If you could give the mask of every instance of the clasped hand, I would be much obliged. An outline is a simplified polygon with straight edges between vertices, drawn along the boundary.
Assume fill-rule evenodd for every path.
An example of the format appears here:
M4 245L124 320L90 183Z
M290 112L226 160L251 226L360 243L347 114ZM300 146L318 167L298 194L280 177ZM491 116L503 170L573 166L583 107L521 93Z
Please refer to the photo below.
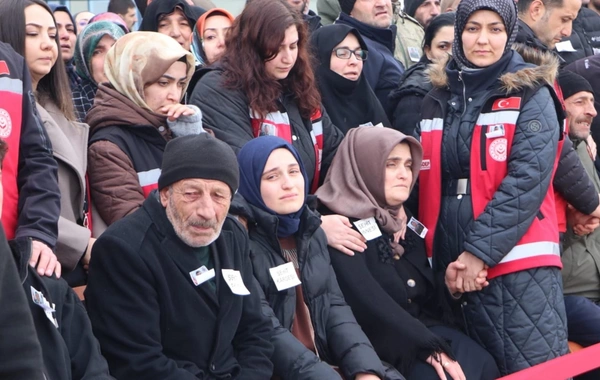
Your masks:
M450 263L446 270L445 277L445 282L451 294L478 291L489 285L487 278L487 270L488 268L483 261L465 250L454 262Z

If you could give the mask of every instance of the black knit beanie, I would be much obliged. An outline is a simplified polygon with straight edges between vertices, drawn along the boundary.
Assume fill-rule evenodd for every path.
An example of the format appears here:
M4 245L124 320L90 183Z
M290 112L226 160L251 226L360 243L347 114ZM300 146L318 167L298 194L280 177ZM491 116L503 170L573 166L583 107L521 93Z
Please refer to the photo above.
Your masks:
M348 15L351 13L354 7L356 0L339 0L339 2L341 9L342 12Z
M462 35L467 22L470 16L475 12L479 10L489 10L495 12L500 16L504 23L508 37L507 43L505 47L505 53L510 50L515 40L518 31L517 20L517 8L514 0L462 0L459 4L456 12L455 27L455 32L453 48L453 57L460 67L474 68L478 68L467 60L464 53L462 43Z
M195 178L217 180L222 181L230 187L233 196L239 187L239 170L236 155L230 146L207 133L178 137L168 142L164 151L160 176L158 180L158 189L160 190L174 183L184 179L191 179Z
M593 89L589 82L583 77L578 74L568 70L560 70L559 72L558 81L562 91L563 97L565 100L577 93L584 91L594 93Z
M409 16L414 17L415 14L417 9L423 4L425 0L405 0L404 5L405 11Z

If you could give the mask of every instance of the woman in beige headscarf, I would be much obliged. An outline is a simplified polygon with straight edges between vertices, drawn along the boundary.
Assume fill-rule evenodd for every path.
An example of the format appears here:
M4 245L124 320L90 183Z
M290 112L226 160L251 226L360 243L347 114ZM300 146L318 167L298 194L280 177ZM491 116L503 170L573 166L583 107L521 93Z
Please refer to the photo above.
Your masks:
M119 39L107 54L104 69L109 83L101 84L96 95L95 102L86 119L91 129L88 170L92 197L103 220L109 225L137 209L152 190L156 188L165 144L174 136L202 132L201 113L196 107L180 104L194 69L194 57L170 37L155 32L133 32Z
M329 211L348 217L367 240L367 250L350 257L330 247L331 262L341 289L356 318L382 360L393 365L410 380L447 379L459 380L470 379L495 379L499 373L492 357L485 350L459 331L450 327L453 316L452 307L459 295L455 282L457 272L465 268L456 261L448 267L445 278L436 278L427 259L423 238L427 231L403 206L418 177L422 160L422 148L417 140L392 129L376 127L363 127L350 130L340 145L324 183L316 193L320 203ZM486 272L482 271L478 280L484 285Z

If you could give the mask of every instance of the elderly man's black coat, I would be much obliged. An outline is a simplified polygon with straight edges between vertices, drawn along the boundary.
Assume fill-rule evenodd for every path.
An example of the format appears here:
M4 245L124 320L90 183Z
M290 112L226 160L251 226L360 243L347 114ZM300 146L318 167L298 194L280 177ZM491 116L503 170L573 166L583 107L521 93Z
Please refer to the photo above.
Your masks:
M262 380L271 378L272 365L269 359L272 352L270 321L261 314L260 293L253 277L249 255L247 234L238 222L227 216L219 238L209 246L215 269L216 295L207 281L196 288L188 272L200 267L193 249L178 238L155 191L146 200L141 209L113 224L96 242L93 249L88 284L85 295L94 332L99 341L112 373L116 378L129 380L140 379L182 380L189 379L225 379ZM221 274L221 269L232 269L240 272L244 283L251 294L244 296L233 294Z

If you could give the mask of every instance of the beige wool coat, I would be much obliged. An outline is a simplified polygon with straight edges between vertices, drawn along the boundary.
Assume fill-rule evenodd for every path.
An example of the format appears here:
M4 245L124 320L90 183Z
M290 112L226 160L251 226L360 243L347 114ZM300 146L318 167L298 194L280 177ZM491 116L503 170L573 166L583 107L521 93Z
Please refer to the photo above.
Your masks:
M61 197L61 211L58 226L58 239L55 252L65 272L73 270L84 255L91 236L91 231L77 222L83 220L84 214L84 202L86 195L85 176L87 165L87 147L89 128L87 124L70 121L65 117L55 104L48 101L44 107L37 103L37 109L51 142L53 149L53 155L58 165L58 180Z

